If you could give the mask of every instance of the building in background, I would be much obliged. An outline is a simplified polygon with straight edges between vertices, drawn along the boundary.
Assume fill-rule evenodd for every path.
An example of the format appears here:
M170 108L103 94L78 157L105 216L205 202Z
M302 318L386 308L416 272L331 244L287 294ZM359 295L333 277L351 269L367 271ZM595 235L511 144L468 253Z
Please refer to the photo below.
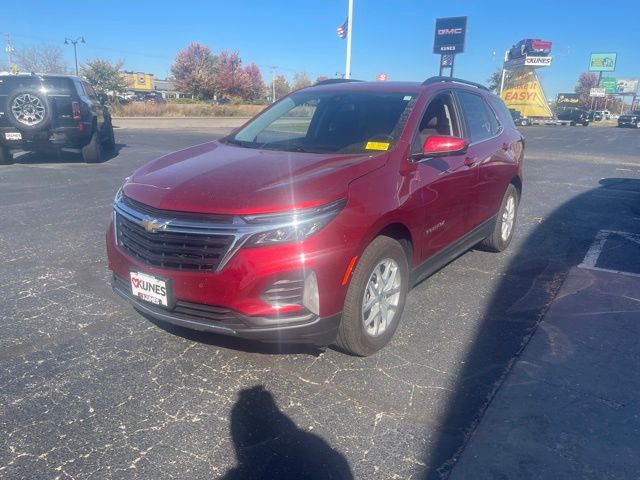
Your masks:
M193 98L192 95L176 91L172 82L170 79L156 79L154 75L149 73L125 71L121 72L127 83L127 92L132 95L154 93L160 93L164 99Z

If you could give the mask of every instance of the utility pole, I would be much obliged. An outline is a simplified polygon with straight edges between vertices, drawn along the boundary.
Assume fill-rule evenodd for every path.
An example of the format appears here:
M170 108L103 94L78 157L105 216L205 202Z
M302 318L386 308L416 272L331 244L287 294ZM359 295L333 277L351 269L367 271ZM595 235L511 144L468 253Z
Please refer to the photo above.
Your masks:
M11 42L11 38L10 33L6 33L5 36L5 50L7 55L8 63L8 67L10 71L11 71L13 67L12 62L12 55L15 51L15 49L12 44Z
M65 38L64 44L67 45L72 44L74 49L75 68L76 76L79 74L78 68L77 53L77 44L80 43L86 43L84 37L82 36L73 40L69 38Z
M508 60L508 56L509 50L505 51L504 60L502 71L500 87L498 94L498 96L501 96L504 86L506 74L506 68L505 70L504 65Z
M353 0L349 0L348 7L347 32L347 44L346 65L345 78L350 80L351 68L351 52L352 30L353 4Z
M276 100L275 95L275 71L277 67L275 66L268 66L271 72L272 99L272 103L275 103Z

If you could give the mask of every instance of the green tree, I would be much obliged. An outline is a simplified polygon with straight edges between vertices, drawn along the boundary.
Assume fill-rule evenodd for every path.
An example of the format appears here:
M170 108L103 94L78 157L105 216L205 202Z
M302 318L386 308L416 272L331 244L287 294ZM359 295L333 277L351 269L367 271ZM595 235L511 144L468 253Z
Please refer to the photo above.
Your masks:
M282 75L277 75L274 79L275 95L276 99L283 97L290 93L291 88L286 78Z
M500 87L502 78L502 69L500 68L493 73L489 77L486 82L487 86L491 92L497 93Z
M86 63L81 66L81 73L89 82L98 93L120 93L126 90L127 83L121 72L124 62L120 60L113 64L106 60L100 59L96 59Z

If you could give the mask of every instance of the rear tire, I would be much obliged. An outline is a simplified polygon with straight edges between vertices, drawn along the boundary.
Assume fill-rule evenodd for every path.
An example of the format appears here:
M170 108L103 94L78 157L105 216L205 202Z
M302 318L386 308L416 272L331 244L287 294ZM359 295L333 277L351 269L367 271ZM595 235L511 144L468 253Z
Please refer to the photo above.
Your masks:
M497 217L495 226L491 235L481 242L481 246L486 250L494 252L500 252L505 250L509 245L512 239L516 224L517 216L517 212L519 201L519 195L517 189L510 183L505 193Z
M98 132L95 128L90 141L87 145L82 148L82 154L83 160L87 163L100 163L102 160L102 145L100 142Z
M12 155L6 147L0 145L0 165L9 165L13 163L13 157Z
M115 149L116 144L115 143L115 138L113 126L110 120L109 123L105 127L105 135L104 139L102 143L103 148L107 151L111 151Z
M379 236L371 242L362 255L355 269L346 297L341 323L339 327L336 343L339 348L354 355L363 356L371 355L382 348L391 340L401 318L409 285L409 267L405 251L399 242L389 237Z

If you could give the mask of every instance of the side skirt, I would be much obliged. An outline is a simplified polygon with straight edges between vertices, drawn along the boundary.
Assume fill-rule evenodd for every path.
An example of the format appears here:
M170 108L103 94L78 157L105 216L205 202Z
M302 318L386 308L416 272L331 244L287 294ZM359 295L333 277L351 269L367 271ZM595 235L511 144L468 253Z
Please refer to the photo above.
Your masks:
M414 286L440 269L473 247L492 234L498 217L495 215L464 235L454 242L426 260L412 271L411 278L411 285Z

